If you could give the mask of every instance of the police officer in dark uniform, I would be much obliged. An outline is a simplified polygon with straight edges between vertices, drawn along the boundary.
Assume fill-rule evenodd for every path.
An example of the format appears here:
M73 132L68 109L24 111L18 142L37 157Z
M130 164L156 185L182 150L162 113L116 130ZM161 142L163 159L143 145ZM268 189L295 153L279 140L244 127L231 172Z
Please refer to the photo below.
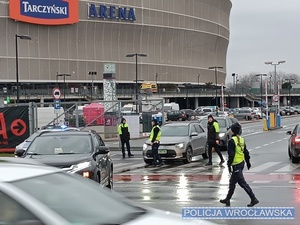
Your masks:
M207 136L208 150L209 160L207 164L204 166L211 166L212 164L212 148L214 148L218 155L220 159L220 161L219 165L222 165L225 161L221 152L220 153L219 144L219 126L218 122L214 119L212 115L209 115L208 117L207 130Z
M131 157L135 155L131 154L130 146L129 139L130 141L130 136L129 127L127 123L125 118L122 118L121 122L118 127L118 133L120 137L121 142L122 152L123 158L125 158L125 143L126 145L127 150L128 154L128 157Z
M251 201L247 206L252 207L260 202L258 200L255 196L251 188L247 183L244 178L243 173L244 166L246 161L247 168L249 170L251 166L250 159L249 151L247 149L244 139L238 135L241 133L241 125L238 123L234 123L231 127L231 131L233 134L231 138L228 143L228 168L231 175L229 183L229 190L227 195L225 199L220 200L220 202L226 204L226 206L230 206L230 200L232 197L237 183L243 188L250 197Z

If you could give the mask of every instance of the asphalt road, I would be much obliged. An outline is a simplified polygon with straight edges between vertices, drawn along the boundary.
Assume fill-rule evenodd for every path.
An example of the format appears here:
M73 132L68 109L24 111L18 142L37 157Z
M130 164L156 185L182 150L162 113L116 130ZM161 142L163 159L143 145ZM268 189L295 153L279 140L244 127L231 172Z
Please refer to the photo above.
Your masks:
M205 167L206 160L200 158L194 158L193 162L189 164L175 163L153 168L145 166L142 158L141 151L134 151L134 158L121 159L120 151L111 152L114 163L114 190L125 196L142 204L163 210L181 213L181 208L187 206L204 207L222 207L218 200L225 197L228 189L228 184L229 176L227 168L218 166L219 159L215 153L213 159L214 165L211 167ZM300 196L300 164L293 164L289 161L287 151L287 138L286 131L292 130L295 124L299 122L299 117L289 117L282 120L283 128L271 131L263 131L262 122L243 124L243 135L251 155L252 168L248 171L245 171L245 177L256 195L260 202L257 206L264 207L295 207L296 211L296 219L290 220L214 220L215 223L232 225L239 224L245 225L260 224L265 225L270 224L275 225L279 224L294 225L299 224L300 218ZM233 207L244 207L251 201L244 191L238 185L231 202ZM135 140L134 143L141 146L144 140ZM226 152L221 152L226 156Z

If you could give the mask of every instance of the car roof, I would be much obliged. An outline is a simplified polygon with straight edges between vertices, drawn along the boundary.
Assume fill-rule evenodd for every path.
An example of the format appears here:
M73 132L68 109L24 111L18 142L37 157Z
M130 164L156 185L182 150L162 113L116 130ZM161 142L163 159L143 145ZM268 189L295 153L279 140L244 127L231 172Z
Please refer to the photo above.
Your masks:
M38 161L39 160L34 160L21 158L5 157L1 157L0 160L0 182L11 182L24 179L55 173L60 172L61 170L51 167L46 166Z
M54 131L48 130L50 131L43 132L38 136L58 136L56 135L61 136L80 136L85 135L87 136L93 133L95 133L95 131L75 131L71 130L63 132L59 131Z
M188 126L188 125L193 123L198 124L200 123L197 121L183 121L181 122L177 122L167 123L163 126Z

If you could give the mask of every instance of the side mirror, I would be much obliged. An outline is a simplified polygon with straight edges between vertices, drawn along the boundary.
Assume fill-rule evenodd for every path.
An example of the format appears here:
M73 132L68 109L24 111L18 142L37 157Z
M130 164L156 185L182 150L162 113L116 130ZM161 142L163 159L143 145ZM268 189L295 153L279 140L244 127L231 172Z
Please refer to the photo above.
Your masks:
M292 132L291 131L287 131L286 134L288 135L292 135Z
M99 154L107 154L111 151L110 150L107 146L101 146L97 149L96 153Z
M198 133L196 132L192 132L190 136L193 137L194 136L198 136Z
M15 154L14 152L15 156L20 157L22 157L24 155L25 151L24 149L16 149Z

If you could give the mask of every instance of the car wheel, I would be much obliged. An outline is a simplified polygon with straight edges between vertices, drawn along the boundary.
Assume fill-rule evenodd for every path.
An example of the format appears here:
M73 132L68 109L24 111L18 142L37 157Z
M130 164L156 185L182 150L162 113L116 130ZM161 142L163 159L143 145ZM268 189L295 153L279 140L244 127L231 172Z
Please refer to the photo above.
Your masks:
M288 153L289 159L291 159L291 155L290 148L288 148Z
M180 118L177 119L180 121L184 120L180 117Z
M146 159L144 159L144 162L149 165L152 164L152 160Z
M207 159L208 157L208 144L206 144L205 149L205 151L202 155L203 159Z
M294 156L291 154L291 159L292 163L298 163L299 162L299 158Z
M107 187L110 189L113 189L113 169L111 166L110 175L109 173L108 183Z
M184 156L185 156L184 163L191 163L193 155L193 152L191 147L188 147Z
M191 116L191 120L194 120L195 118L195 116Z

